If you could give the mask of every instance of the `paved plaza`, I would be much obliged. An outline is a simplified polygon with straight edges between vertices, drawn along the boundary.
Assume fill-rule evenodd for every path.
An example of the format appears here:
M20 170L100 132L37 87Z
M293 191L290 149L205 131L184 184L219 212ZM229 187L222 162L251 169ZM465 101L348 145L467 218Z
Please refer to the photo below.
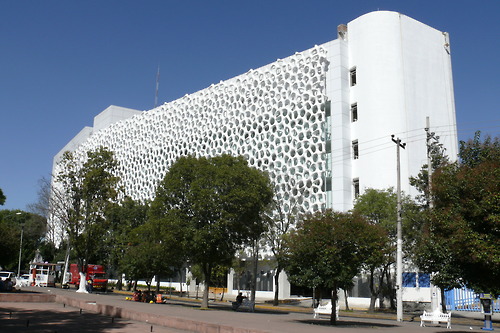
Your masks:
M452 314L452 330L447 330L445 324L421 327L418 315L405 314L404 322L396 322L394 314L385 314L381 313L371 314L359 311L349 312L341 311L338 325L334 327L329 325L328 319L313 319L312 310L306 307L286 305L275 307L263 304L258 304L254 313L231 310L230 302L211 302L209 310L201 310L197 301L193 299L182 299L174 297L165 304L154 304L135 302L126 300L126 295L114 293L106 294L80 294L72 290L28 287L17 295L27 296L34 291L37 296L50 297L38 299L44 302L24 301L10 301L0 293L0 332L185 332L250 333L275 332L299 333L306 332L316 333L327 332L402 332L409 333L460 332L481 331L483 323L481 314ZM500 331L500 324L496 314L494 318L494 329ZM16 295L12 292L9 297Z

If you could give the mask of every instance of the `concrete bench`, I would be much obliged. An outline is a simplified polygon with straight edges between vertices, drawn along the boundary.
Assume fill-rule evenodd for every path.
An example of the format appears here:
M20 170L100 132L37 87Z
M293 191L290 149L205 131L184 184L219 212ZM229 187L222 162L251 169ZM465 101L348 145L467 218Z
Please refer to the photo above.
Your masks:
M332 310L332 305L330 300L328 303L324 305L320 305L317 307L313 309L314 313L314 318L317 318L322 315L326 315L331 316ZM337 303L336 310L336 318L338 321L339 315L339 306Z
M425 328L425 322L440 323L446 323L447 325L447 329L451 329L451 312L449 313L443 313L438 310L434 312L428 312L424 310L423 314L420 316L421 322L420 326Z

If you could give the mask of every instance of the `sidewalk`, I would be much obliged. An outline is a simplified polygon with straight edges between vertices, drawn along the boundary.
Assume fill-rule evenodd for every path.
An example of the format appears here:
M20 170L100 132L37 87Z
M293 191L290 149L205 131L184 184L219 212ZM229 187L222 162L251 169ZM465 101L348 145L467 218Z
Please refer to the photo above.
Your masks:
M68 290L49 288L39 288L29 287L22 290L52 295L56 303L39 303L38 309L36 303L0 303L0 331L4 332L5 324L9 323L8 310L24 313L29 310L32 314L39 313L57 326L62 321L75 324L71 329L58 331L85 332L151 332L181 332L259 333L266 332L314 333L331 332L363 332L375 329L382 332L428 333L441 332L461 332L473 330L478 331L483 325L483 321L471 316L452 314L452 330L446 330L445 325L429 325L421 329L418 315L405 315L404 322L396 322L394 314L379 313L373 314L362 312L340 312L340 319L337 327L330 327L328 319L313 319L312 309L297 306L285 305L277 307L258 303L255 313L231 311L230 302L211 302L209 310L201 310L198 303L192 299L173 298L166 304L149 304L124 300L126 295L114 294L77 294L74 289ZM81 315L97 317L83 324L77 324ZM88 323L93 322L95 330L89 330ZM498 330L500 326L497 321L493 327ZM10 330L7 332L22 332L27 330Z

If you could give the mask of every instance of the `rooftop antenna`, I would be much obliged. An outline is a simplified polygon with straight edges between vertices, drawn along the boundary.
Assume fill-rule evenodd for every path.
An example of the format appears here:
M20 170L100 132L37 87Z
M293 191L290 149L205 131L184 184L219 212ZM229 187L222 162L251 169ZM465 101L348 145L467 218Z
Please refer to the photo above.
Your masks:
M158 65L156 78L156 82L155 95L154 108L156 108L157 107L158 99L159 81L160 77L160 66Z

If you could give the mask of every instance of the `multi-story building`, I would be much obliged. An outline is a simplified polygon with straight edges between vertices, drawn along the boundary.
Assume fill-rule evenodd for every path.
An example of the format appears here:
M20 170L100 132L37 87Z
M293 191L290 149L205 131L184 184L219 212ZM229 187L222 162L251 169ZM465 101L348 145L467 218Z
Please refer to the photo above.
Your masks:
M431 126L453 160L457 152L457 138L449 39L448 34L437 30L399 13L377 10L336 28L336 39L271 63L147 111L110 107L94 118L94 127L82 130L54 159L54 175L58 170L57 161L65 150L71 150L83 160L86 151L105 145L114 152L119 164L118 172L127 195L139 200L153 199L156 187L174 161L182 155L211 156L222 154L242 155L247 158L249 165L268 172L276 190L276 196L286 212L297 204L305 213L328 208L343 211L351 209L356 196L367 188L383 189L396 186L396 146L391 138L392 134L407 146L401 153L401 169L402 189L406 194L415 194L408 181L408 177L417 175L421 167L427 161L426 134L426 117L430 119Z

